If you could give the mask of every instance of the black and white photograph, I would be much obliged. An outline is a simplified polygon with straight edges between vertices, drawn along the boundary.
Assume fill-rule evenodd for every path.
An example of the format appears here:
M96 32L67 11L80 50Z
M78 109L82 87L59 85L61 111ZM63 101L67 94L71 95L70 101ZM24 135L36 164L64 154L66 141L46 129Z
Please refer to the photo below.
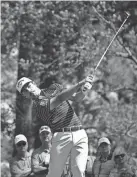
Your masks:
M137 1L100 1L96 0L92 1L58 1L12 0L2 0L1 3L1 177L137 177Z

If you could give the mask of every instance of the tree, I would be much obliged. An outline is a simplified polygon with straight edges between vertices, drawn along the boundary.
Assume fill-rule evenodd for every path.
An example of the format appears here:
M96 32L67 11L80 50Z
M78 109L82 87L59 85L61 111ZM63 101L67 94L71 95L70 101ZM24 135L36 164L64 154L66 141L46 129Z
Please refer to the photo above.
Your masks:
M128 2L82 1L58 1L33 1L11 1L2 3L2 72L3 76L2 85L2 101L7 102L12 106L12 110L15 116L15 107L14 103L16 94L16 125L15 134L20 133L24 133L31 143L34 136L32 129L32 113L30 100L24 99L20 94L16 93L15 89L16 80L24 76L28 77L36 81L41 88L46 87L53 82L58 82L65 85L69 85L82 79L87 75L92 73L103 53L117 30L125 18L124 11L128 11L131 15L104 58L96 73L96 82L84 101L80 104L74 105L78 115L89 132L89 137L92 135L95 139L103 135L116 135L120 136L121 132L126 136L130 135L126 132L135 132L134 124L136 121L136 111L134 111L137 102L136 97L137 91L136 78L136 25L135 21L136 17L136 2ZM127 111L128 115L124 116L123 112ZM127 121L130 117L130 122L128 126ZM34 128L36 133L38 128ZM95 143L92 137L91 141Z

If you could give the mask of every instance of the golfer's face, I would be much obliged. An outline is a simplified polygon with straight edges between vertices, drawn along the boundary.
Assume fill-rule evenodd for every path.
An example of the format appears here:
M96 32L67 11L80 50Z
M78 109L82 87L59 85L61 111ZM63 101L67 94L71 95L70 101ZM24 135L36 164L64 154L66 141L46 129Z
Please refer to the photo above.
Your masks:
M23 89L22 92L23 96L27 97L28 98L33 98L31 97L39 95L39 89L34 83L30 82L31 83L26 84Z

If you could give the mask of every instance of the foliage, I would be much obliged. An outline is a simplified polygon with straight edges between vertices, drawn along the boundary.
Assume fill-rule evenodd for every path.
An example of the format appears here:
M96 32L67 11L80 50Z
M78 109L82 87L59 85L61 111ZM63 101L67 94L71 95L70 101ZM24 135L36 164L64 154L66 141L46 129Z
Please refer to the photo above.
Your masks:
M32 132L32 119L31 104L30 100L24 99L15 91L16 80L24 76L31 78L36 81L36 83L42 87L47 87L52 82L58 82L65 85L69 85L77 82L92 72L112 38L126 17L123 11L128 11L131 15L110 48L103 60L96 73L96 81L92 89L87 95L86 99L78 105L74 104L75 109L87 130L89 137L90 143L95 147L98 138L103 135L112 137L115 141L129 142L126 146L130 145L130 151L135 151L136 133L137 111L136 113L137 97L137 47L136 32L137 26L136 22L137 16L136 2L130 1L122 2L118 1L32 1L3 1L1 4L1 25L2 33L1 47L2 69L2 101L6 108L2 109L2 134L6 133L10 138L14 135L14 121L16 125L15 134L24 133L31 143L34 136L34 132ZM7 116L12 120L12 130L8 133L9 123L6 122Z

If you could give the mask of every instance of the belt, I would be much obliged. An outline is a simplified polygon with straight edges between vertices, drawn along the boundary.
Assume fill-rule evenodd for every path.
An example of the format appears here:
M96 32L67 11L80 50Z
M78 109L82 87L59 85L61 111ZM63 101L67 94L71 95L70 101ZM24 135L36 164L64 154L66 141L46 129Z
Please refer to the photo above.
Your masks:
M83 127L81 126L74 126L72 127L67 127L55 130L54 133L57 132L71 132L83 129Z

